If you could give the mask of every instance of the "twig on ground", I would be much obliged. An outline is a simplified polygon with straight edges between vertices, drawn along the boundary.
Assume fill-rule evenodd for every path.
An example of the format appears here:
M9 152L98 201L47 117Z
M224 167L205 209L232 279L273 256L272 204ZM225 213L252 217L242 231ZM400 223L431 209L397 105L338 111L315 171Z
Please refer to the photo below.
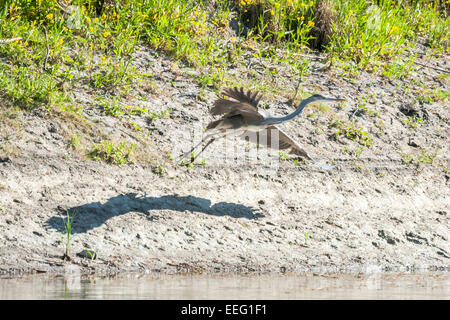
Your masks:
M450 70L443 69L438 67L431 66L417 61L414 61L414 63L419 65L422 66L426 67L439 71L446 73L450 73Z
M0 39L0 44L12 42L24 39L21 37L15 37L17 38L4 39Z

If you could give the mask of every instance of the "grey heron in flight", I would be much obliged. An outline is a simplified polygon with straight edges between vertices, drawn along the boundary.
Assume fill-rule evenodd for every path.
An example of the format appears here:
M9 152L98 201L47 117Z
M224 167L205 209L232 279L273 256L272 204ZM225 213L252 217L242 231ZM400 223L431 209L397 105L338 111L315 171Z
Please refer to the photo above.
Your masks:
M335 167L322 164L314 160L301 146L278 127L277 125L293 119L299 116L307 105L314 102L334 102L345 101L344 99L328 97L316 94L300 102L296 110L288 115L280 117L273 117L260 108L258 108L258 104L262 97L258 92L252 93L250 90L245 93L241 86L240 90L236 87L232 89L228 88L223 91L224 95L235 100L230 100L223 98L217 99L209 112L213 115L222 115L222 118L213 121L209 123L205 132L203 139L188 152L180 156L179 160L186 159L198 147L205 142L207 142L201 151L193 157L191 157L191 163L214 141L227 135L239 135L249 141L271 148L276 148L280 150L287 150L287 153L303 157L311 160L317 165L325 170L329 170ZM277 143L273 143L274 139L278 139Z

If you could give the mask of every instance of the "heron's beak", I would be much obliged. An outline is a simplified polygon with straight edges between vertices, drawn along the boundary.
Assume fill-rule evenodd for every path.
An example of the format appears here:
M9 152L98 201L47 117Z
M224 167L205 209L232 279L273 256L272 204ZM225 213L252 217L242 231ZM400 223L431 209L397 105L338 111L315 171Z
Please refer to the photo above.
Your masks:
M339 98L329 98L330 101L340 102L347 101L345 99Z

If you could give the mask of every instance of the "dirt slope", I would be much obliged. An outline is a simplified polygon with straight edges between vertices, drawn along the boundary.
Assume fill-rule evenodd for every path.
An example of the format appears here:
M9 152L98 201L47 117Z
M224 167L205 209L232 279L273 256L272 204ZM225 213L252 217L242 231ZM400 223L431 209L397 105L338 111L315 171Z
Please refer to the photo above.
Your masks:
M337 164L335 169L325 172L310 162L279 161L277 153L271 153L271 158L242 157L240 153L224 162L225 141L214 144L204 154L206 165L197 165L192 168L178 166L171 158L192 146L191 130L203 128L212 118L207 112L217 95L210 89L202 90L193 79L195 71L143 49L135 65L154 75L151 92L140 86L124 104L146 106L155 113L171 109L167 118L135 115L119 118L104 115L93 97L97 94L81 88L73 92L74 99L83 107L84 124L42 110L31 113L14 112L14 116L3 115L0 142L4 147L0 154L0 269L2 273L25 272L62 272L73 263L86 272L152 271L171 272L193 271L202 272L260 271L264 272L303 271L332 272L363 272L369 270L450 269L450 244L448 150L449 143L448 99L426 102L416 99L421 85L448 90L447 84L439 79L439 71L422 67L408 91L400 80L391 80L364 73L356 80L337 77L335 70L315 71L323 67L319 59L312 62L310 75L302 82L303 90L347 98L345 105L312 106L299 118L282 127L322 162ZM104 138L136 144L136 163L118 166L85 159L86 151ZM262 101L268 112L280 115L293 111L286 103L297 84L287 71L280 69L278 86L286 91ZM356 139L337 134L332 121L354 121L372 137L373 145L364 146ZM64 217L67 211L75 214L70 245L71 262L62 260L65 240ZM68 147L68 141L75 132L81 137L82 146L77 152ZM367 97L368 110L377 110L375 115L356 111L362 96ZM409 128L405 122L412 114L425 120L416 128ZM92 260L75 255L87 248L97 253L97 259ZM236 142L239 151L250 149L244 142ZM135 122L142 130L138 132L129 125ZM445 68L445 60L433 63Z

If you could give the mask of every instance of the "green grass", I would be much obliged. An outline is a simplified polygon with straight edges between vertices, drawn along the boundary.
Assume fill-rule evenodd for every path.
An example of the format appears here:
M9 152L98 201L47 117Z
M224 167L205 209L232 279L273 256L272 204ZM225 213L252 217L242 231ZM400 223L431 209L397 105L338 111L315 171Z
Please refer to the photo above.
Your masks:
M450 23L445 11L439 11L440 7L445 6L444 1L434 1L433 6L430 1L386 0L377 1L378 6L364 0L353 0L345 1L335 1L337 18L334 23L332 39L327 49L337 61L348 60L353 60L359 68L375 71L382 66L385 74L400 77L405 73L405 69L411 69L413 59L404 52L413 48L418 35L425 37L428 45L437 52L448 51L448 45L450 34ZM387 62L384 66L381 62Z
M329 121L328 127L333 128L338 128L334 133L336 138L343 137L352 141L354 141L364 146L368 147L373 144L373 139L369 135L367 131L363 128L358 126L356 121L354 122L349 122L337 120Z
M437 163L436 159L439 150L437 149L432 152L430 152L425 148L415 155L408 153L403 153L401 157L402 162L407 165L413 164L417 164L421 163L426 164L434 164L440 166L443 164Z
M74 134L70 141L69 140L68 144L73 150L77 150L80 146L80 139L77 134Z
M49 75L33 68L29 68L17 66L12 68L8 67L4 64L0 63L0 87L2 87L2 91L0 93L0 98L2 98L12 105L18 106L25 110L31 110L40 106L48 106L57 101L64 101L65 99L56 87L57 85L54 79Z
M448 90L436 87L426 88L409 87L409 77L417 71L416 53L425 44L427 59L449 54L450 20L447 15L448 1L402 0L216 0L213 7L210 0L173 0L119 0L111 1L73 0L70 7L65 7L65 1L47 0L5 0L0 8L0 39L20 38L22 39L0 44L0 108L13 107L26 112L41 108L71 112L82 118L84 109L92 106L77 104L73 92L94 92L97 97L93 106L100 108L104 116L118 118L137 133L147 135L150 140L151 130L142 128L133 116L146 117L147 124L156 119L169 119L173 110L153 110L130 101L134 99L150 101L156 94L165 94L156 84L157 75L133 64L143 51L170 56L171 71L192 77L201 88L196 99L207 102L211 89L218 93L224 86L243 86L264 92L269 99L277 95L290 96L288 81L298 83L299 92L303 92L302 84L310 71L311 59L307 58L310 48L316 48L322 51L323 62L330 66L330 77L350 76L352 82L357 84L359 73L363 70L385 77L406 80L402 90L410 90L420 103L448 102ZM133 161L133 146L105 141L91 147L88 157L114 164L122 164ZM373 140L368 131L355 122L336 120L329 123L336 137L354 141L364 147L372 146ZM380 118L381 109L371 105L369 96L358 99L355 114L374 123L377 137L388 129ZM317 104L305 116L311 120L336 113L332 106ZM412 130L419 128L423 123L417 118L409 118L404 121L405 126ZM67 147L77 149L80 144L79 137L70 132ZM236 34L230 27L235 21L241 31ZM358 157L359 148L348 152ZM449 78L443 74L440 79L446 83ZM323 128L316 127L316 134L323 133ZM237 70L235 76L230 70Z
M407 119L403 120L403 122L408 129L413 130L420 127L423 123L424 122L423 119L415 116L411 116Z
M116 144L113 142L104 140L101 144L94 145L93 149L87 155L94 160L104 161L108 163L113 164L119 165L134 162L133 151L135 145L133 144L127 147L125 142L123 142Z
M225 72L230 66L244 60L244 53L249 52L260 61L267 60L272 63L288 63L292 71L301 78L307 71L307 60L299 58L298 54L317 44L318 38L316 31L323 27L329 30L320 46L331 62L355 73L360 69L379 70L388 77L403 77L414 71L413 63L415 56L405 52L415 46L418 36L423 37L433 52L448 52L450 24L446 14L444 1L380 0L376 5L367 0L291 1L233 0L216 0L217 11L207 11L209 1L173 0L107 1L102 8L99 1L77 0L63 10L56 0L40 1L6 0L0 12L0 38L23 37L20 40L0 45L0 85L5 89L1 92L7 99L27 110L59 103L67 97L63 88L65 83L86 85L96 89L126 93L144 77L132 64L138 45L147 45L186 62L201 71L197 81L201 86L219 89L223 84L232 81ZM248 33L226 37L226 31L234 17ZM273 79L275 69L268 68L268 86Z

